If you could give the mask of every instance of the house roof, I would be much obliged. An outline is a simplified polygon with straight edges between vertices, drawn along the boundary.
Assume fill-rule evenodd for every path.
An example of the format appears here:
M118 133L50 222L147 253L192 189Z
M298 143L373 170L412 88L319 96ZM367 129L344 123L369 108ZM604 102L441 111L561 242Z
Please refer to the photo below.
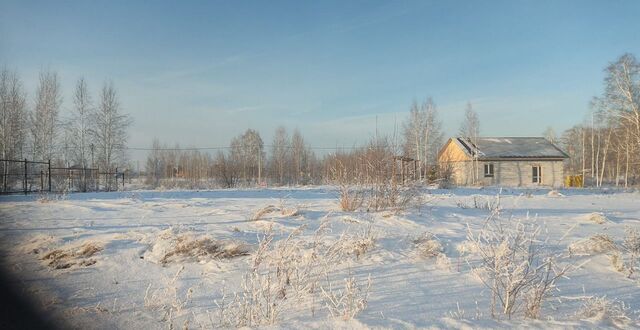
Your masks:
M554 144L548 140L542 137L481 137L477 138L477 146L468 138L457 137L452 139L470 156L473 156L476 152L480 160L526 158L537 159L561 159L568 158L568 155L561 150Z

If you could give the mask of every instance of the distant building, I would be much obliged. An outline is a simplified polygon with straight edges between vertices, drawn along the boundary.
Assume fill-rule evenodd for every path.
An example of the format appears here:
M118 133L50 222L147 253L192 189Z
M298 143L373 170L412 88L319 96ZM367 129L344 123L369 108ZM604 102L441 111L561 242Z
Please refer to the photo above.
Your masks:
M474 143L468 138L455 137L448 140L438 154L438 162L441 170L448 172L453 183L457 185L463 185L527 187L541 186L558 187L563 186L563 161L569 156L554 144L542 137L478 137Z

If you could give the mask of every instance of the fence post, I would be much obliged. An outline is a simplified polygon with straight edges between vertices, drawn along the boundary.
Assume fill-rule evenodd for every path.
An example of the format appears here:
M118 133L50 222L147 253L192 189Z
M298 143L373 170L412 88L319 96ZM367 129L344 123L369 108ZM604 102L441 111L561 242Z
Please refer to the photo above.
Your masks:
M27 195L27 169L28 171L27 165L28 167L27 162L28 162L26 158L24 160L24 179L23 186L24 194Z
M40 172L41 189L40 190L41 192L44 191L44 173L42 169Z
M48 163L48 189L50 193L52 191L51 182L51 161L49 158Z
M8 173L7 162L8 164L7 160L4 160L3 175L3 192L6 192L7 190L7 175Z
M122 176L122 180L123 192L125 188L125 174L123 171Z

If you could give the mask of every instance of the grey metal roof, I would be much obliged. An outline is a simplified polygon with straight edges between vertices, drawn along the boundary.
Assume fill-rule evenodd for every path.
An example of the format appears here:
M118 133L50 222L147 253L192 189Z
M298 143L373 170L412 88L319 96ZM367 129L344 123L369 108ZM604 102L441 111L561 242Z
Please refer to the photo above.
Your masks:
M462 146L466 153L472 156L475 150L478 155L478 159L523 158L568 158L568 155L561 150L555 145L543 137L481 137L477 138L477 147L469 139L459 137L454 140Z

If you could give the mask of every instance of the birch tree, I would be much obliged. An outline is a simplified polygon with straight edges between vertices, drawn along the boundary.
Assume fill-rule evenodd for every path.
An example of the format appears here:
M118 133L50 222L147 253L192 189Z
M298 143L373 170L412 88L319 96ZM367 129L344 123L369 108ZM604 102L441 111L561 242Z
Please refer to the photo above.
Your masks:
M285 177L286 163L288 159L289 149L290 148L288 135L285 128L281 126L276 129L273 139L272 146L271 163L271 170L273 177L279 185L285 184Z
M302 179L306 176L309 158L309 152L305 143L304 139L302 135L297 128L292 135L291 140L291 172L293 180L295 184L300 184Z
M251 129L247 129L243 134L233 139L231 143L231 156L240 167L241 176L244 182L248 184L256 178L259 183L262 179L262 170L264 166L264 144L258 131Z
M25 143L27 114L26 111L26 96L21 82L15 72L12 72L7 69L0 70L0 150L2 159L23 159L23 148ZM10 169L16 163L4 162L0 164L2 168L2 191L7 190L17 178L8 176Z
M99 166L106 171L110 171L119 165L123 165L126 145L128 137L128 129L131 124L131 120L128 115L120 112L120 104L117 97L116 91L112 83L105 83L100 94L100 101L94 116L94 126L91 130L96 148Z
M424 147L425 149L424 156L425 172L428 167L437 164L437 154L443 142L442 124L439 118L435 102L430 97L423 105L425 113L425 123L424 134L425 138Z
M74 105L69 123L67 127L70 134L70 144L72 152L72 159L74 163L84 168L92 166L89 162L91 131L92 124L93 116L92 101L84 78L80 78L77 83L74 94Z
M428 168L436 163L437 153L442 143L443 136L442 129L442 125L438 117L437 108L432 98L429 98L419 105L415 102L411 105L409 118L403 125L404 140L403 149L404 155L415 159L419 161L421 165L421 175L426 177Z
M0 73L0 146L2 154L2 159L14 159L23 158L23 150L26 134L27 124L26 95L22 83L15 72L12 72L5 68Z
M633 54L624 54L616 61L612 63L606 68L605 87L605 98L613 115L617 116L621 121L630 125L633 129L631 133L637 144L640 145L640 64Z
M473 183L476 183L479 177L477 161L478 156L476 150L478 144L478 140L480 132L480 123L478 115L473 109L472 104L468 102L463 121L461 124L459 131L459 135L464 138L471 143L474 147L473 151L472 170L472 177Z
M51 160L55 154L55 143L58 133L59 119L58 117L62 99L58 77L55 72L48 71L40 73L39 84L36 91L35 108L30 118L31 124L32 150L34 160L44 161Z
M409 118L403 123L404 143L403 147L405 156L413 158L421 162L423 159L424 147L425 127L424 123L426 122L424 108L418 105L419 104L414 100L410 108Z
M543 135L546 139L552 143L556 143L558 139L554 130L553 127L549 126L544 130Z

